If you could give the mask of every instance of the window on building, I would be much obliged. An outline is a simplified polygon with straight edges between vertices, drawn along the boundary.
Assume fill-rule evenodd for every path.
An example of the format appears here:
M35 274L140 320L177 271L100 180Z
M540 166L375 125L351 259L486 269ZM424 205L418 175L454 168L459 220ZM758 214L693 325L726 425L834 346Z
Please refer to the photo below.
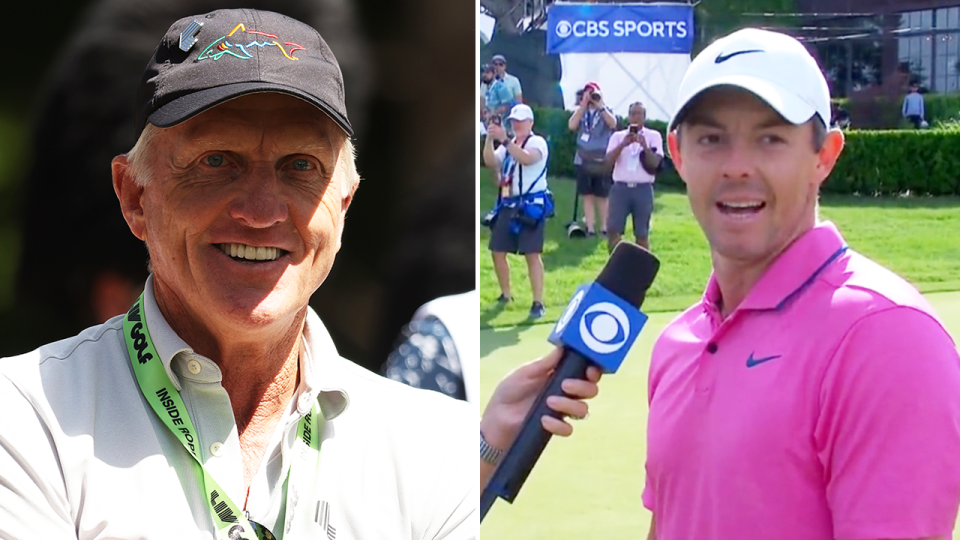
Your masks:
M924 87L937 92L955 92L960 91L960 31L960 6L900 13L900 30L898 34L898 57L901 68L909 72L910 79L918 82Z
M937 9L935 15L935 21L934 28L941 30L960 30L960 7L952 7L950 8L945 8Z

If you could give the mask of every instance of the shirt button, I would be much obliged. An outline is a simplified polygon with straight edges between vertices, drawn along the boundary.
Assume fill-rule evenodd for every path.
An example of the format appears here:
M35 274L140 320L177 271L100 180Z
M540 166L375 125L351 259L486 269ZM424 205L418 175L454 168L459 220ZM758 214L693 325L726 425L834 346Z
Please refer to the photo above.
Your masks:
M194 359L189 361L187 365L188 369L191 373L195 375L200 373L201 368L200 362Z
M221 442L216 442L211 445L210 450L211 454L216 457L221 457L223 453L223 446Z
M716 353L718 349L718 345L714 342L710 342L707 346L707 352L711 354L715 354Z

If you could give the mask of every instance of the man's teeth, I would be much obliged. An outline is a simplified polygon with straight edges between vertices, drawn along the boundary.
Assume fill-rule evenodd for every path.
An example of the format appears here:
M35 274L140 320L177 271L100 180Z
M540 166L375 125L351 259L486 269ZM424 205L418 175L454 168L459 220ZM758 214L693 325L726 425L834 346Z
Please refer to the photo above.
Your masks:
M724 206L739 209L758 208L762 206L764 202L720 202Z
M249 260L267 260L271 261L277 259L281 253L281 249L274 247L258 247L235 243L220 244L221 250L232 257Z

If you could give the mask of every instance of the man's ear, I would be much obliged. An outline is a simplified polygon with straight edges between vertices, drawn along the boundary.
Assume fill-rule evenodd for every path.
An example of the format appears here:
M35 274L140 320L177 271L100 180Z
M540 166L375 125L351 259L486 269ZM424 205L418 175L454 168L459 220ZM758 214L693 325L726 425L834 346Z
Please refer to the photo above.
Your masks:
M132 232L139 239L146 242L146 230L143 207L143 187L137 184L132 174L132 169L127 156L121 155L114 158L111 163L113 186L119 200L123 216Z
M818 160L817 167L819 184L823 183L832 171L845 145L845 137L842 130L835 128L828 131L824 140L824 144L818 154Z
M344 189L341 195L341 208L342 216L345 220L345 215L352 201L359 186L360 179L358 175L353 178L344 178Z
M686 183L682 173L683 162L680 150L679 138L676 129L668 134L667 139L669 154L674 166L684 183Z

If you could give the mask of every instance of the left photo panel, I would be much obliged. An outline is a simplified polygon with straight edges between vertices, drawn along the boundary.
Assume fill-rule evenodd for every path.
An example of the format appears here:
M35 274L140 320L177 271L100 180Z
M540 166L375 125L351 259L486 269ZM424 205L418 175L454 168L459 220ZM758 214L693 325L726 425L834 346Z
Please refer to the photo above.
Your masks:
M476 7L433 0L404 0L386 5L372 0L170 1L55 0L44 7L44 55L13 57L0 103L0 249L0 402L7 412L0 426L0 536L15 538L269 538L476 537L479 531L477 446L479 337L476 286ZM26 22L37 14L24 4L13 8L13 17Z

